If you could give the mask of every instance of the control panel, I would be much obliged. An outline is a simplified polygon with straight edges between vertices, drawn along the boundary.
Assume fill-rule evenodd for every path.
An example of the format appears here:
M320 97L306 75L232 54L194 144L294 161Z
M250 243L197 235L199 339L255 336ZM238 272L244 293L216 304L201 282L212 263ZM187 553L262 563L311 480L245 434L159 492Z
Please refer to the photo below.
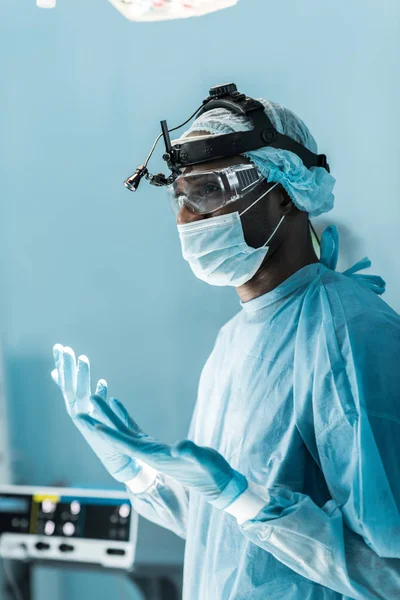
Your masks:
M24 560L29 559L61 561L96 564L109 568L129 569L133 566L137 537L137 529L138 519L130 504L128 494L124 492L67 488L46 488L19 486L0 486L0 556L7 558Z

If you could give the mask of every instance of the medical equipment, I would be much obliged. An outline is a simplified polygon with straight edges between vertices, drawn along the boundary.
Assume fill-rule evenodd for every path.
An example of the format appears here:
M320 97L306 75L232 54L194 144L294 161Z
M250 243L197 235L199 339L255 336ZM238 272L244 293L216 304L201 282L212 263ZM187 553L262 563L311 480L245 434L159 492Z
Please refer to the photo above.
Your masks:
M308 169L312 167L322 167L329 172L329 167L326 155L313 153L304 146L288 136L278 132L265 112L265 108L262 103L238 92L236 85L232 83L211 87L208 96L190 118L179 126L169 129L165 120L161 121L162 132L156 139L144 164L139 166L133 175L124 181L124 185L131 191L136 191L144 176L154 186L165 186L173 184L184 168L222 158L236 156L254 150L266 147L276 148L290 151L297 155ZM249 131L242 131L219 135L185 138L171 143L170 133L181 128L194 118L217 108L224 108L234 113L250 119L254 128ZM165 151L163 158L172 173L167 177L161 173L154 175L150 174L147 167L150 159L161 137L163 137L165 145Z
M135 555L138 519L136 512L132 510L127 493L118 491L92 490L83 489L8 485L0 487L0 557L10 559L70 562L98 565L102 567L118 569L129 569L133 566Z
M10 465L11 461L10 456L11 456L10 447L8 439L8 425L6 399L5 382L4 377L3 362L1 359L1 347L0 349L0 485L10 483ZM0 596L4 586L3 574L0 568Z
M0 349L0 485L9 483L11 475L10 474L11 469L10 460L10 448L8 439L7 414L6 398L4 374L2 365L3 363L1 355L1 347Z
M136 21L151 21L166 20L196 16L200 16L236 5L239 0L110 0L113 6L125 17L129 20Z
M54 8L56 5L56 0L37 0L37 6L40 8Z
M167 20L200 16L226 8L236 5L239 0L109 0L114 7L127 19L133 21L152 21ZM56 5L56 0L36 0L38 8L54 8Z

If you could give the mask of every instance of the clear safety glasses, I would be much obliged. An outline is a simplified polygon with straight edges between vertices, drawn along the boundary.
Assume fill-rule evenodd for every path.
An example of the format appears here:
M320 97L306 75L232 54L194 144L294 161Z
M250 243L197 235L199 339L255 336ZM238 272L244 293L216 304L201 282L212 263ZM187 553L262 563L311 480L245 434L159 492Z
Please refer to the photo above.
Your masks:
M172 184L167 187L173 208L176 214L184 205L197 214L210 214L237 200L243 198L252 191L263 178L257 168L248 164L235 165L218 170L198 171L180 175Z

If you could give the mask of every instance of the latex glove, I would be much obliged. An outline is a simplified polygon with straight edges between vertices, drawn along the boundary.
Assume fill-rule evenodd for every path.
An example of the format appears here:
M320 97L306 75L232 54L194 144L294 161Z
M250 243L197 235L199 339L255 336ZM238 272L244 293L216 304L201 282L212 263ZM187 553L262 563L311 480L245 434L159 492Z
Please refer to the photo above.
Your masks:
M111 439L107 439L104 435L90 427L82 420L77 418L79 414L92 415L100 419L102 423L112 427L112 423L103 412L99 415L90 401L91 391L90 363L86 356L80 356L77 362L72 348L56 344L53 349L56 369L52 373L52 377L59 387L63 395L67 411L72 420L108 471L117 481L125 483L135 478L141 470L142 464L129 454L123 452L113 444ZM110 399L110 404L118 419L123 424L125 428L136 436L140 437L141 433L124 408ZM102 378L97 384L96 393L107 407L107 383Z
M181 483L201 493L209 502L221 509L225 509L241 495L247 488L247 481L245 477L233 469L222 456L214 448L200 447L187 439L172 446L162 443L155 439L142 433L138 426L128 427L100 396L93 396L91 400L101 420L98 420L88 415L78 417L97 435L103 436L104 440L118 448L133 459L140 459L158 471L174 478ZM119 409L119 414L127 412L121 403L115 400L115 404ZM104 425L107 421L112 423L112 427Z

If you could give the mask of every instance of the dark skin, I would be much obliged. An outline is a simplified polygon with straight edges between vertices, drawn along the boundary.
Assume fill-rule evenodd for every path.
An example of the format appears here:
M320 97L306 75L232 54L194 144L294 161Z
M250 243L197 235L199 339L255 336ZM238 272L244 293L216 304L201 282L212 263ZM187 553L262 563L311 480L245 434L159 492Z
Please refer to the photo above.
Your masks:
M260 268L251 280L236 289L242 302L246 302L271 291L296 272L307 265L319 262L314 250L308 224L308 214L297 209L282 186L278 185L241 217L245 240L250 247L257 248L263 246L278 224L284 214L285 218L269 245L270 249ZM241 212L275 184L263 180L248 196L230 204L211 214L203 215L197 214L184 205L179 212L177 218L177 224L184 224L236 211ZM243 155L230 158L217 160L186 168L183 173L188 173L208 169L212 170L236 164L251 163ZM206 132L199 132L199 136Z

